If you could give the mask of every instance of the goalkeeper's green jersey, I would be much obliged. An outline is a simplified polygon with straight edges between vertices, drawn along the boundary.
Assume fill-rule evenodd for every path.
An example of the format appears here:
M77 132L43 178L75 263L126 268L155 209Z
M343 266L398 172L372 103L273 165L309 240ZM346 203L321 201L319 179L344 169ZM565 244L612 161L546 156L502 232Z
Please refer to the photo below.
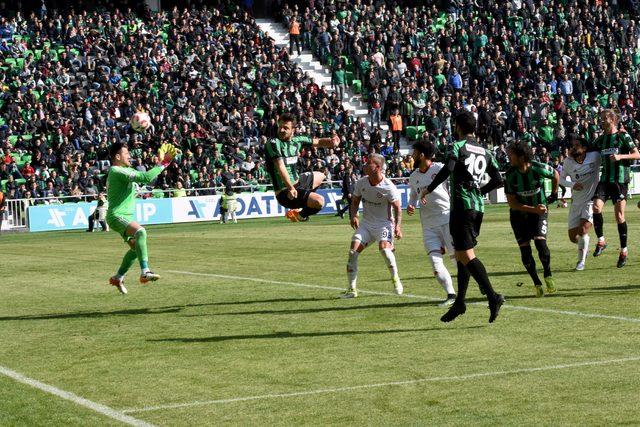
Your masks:
M129 167L113 166L109 170L107 181L107 194L108 206L107 217L132 217L135 209L135 201L137 186L136 184L147 184L153 181L165 168L161 166L155 167L146 172L141 172Z

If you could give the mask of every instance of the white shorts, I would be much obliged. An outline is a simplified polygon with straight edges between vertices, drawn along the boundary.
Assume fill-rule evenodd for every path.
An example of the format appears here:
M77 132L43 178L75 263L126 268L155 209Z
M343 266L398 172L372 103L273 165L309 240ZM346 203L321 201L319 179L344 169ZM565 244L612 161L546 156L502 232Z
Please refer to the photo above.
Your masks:
M389 224L382 226L373 226L361 223L352 238L352 241L360 241L363 246L367 246L375 241L379 243L383 241L393 243L393 226Z
M449 223L438 226L423 228L423 241L425 249L429 253L436 251L440 252L444 247L450 256L454 256L454 250L449 228Z
M569 213L568 218L568 229L572 229L580 226L581 222L583 219L593 224L593 201L589 201L583 204L578 204L572 203Z

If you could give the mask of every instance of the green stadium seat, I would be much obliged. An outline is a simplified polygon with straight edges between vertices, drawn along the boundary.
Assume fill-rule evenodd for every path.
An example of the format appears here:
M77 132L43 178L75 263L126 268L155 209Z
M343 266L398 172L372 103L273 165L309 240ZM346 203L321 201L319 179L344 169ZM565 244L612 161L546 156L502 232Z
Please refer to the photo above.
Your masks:
M163 198L165 197L165 193L161 190L159 189L155 189L151 191L153 192L151 193L153 198Z
M408 126L406 129L406 135L409 140L417 140L426 130L425 126Z
M264 117L264 113L265 113L263 109L256 108L254 111L254 113L259 117L257 118L262 119Z
M346 73L345 71L345 78L347 85L351 85L354 79L354 74L351 72L347 71Z
M0 187L3 192L6 192L6 185L8 181L8 179L5 179L0 181Z
M15 181L18 186L22 184L26 184L26 179L24 178L17 178L19 179L15 179Z
M354 93L356 94L360 94L362 91L362 84L361 80L352 80L351 86Z
M8 137L8 141L11 145L15 145L18 139L18 136L16 135L11 135Z

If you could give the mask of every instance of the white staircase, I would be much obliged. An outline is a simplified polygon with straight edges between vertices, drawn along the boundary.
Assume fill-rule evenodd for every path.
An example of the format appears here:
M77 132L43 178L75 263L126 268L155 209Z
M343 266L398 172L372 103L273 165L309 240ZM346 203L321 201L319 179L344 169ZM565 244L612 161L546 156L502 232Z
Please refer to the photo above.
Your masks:
M313 58L313 54L308 50L302 50L302 54L298 55L294 48L294 54L290 56L291 60L295 63L315 81L320 86L324 86L326 91L330 93L334 91L331 87L331 70ZM342 104L345 110L350 110L353 117L357 120L364 118L365 123L370 124L370 118L367 103L363 101L361 95L352 93L354 92L348 86ZM261 30L269 35L278 47L289 46L289 35L287 29L280 23L267 19L256 19L256 23ZM403 155L409 153L410 147L405 138L401 138L400 145L400 151ZM381 123L381 127L383 139L388 128L387 123Z

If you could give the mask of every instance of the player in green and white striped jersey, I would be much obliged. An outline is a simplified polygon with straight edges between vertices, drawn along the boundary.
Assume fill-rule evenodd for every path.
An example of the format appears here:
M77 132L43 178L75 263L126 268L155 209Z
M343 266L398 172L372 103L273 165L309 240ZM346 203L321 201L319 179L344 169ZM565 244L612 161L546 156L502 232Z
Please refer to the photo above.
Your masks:
M494 291L483 263L476 257L474 249L477 243L476 238L479 234L484 210L483 196L503 184L497 164L492 154L477 142L475 134L477 123L473 113L464 110L455 115L455 134L458 139L448 153L445 165L438 173L429 186L422 193L422 205L427 203L426 195L432 192L450 176L449 186L451 195L451 215L449 225L457 260L458 274L458 291L455 302L441 318L442 322L449 322L466 312L465 298L470 276L474 278L482 291L487 296L490 312L489 323L495 320L504 301L504 297ZM486 185L480 186L486 172L491 180Z
M531 148L525 141L517 140L509 144L508 151L511 167L506 173L505 180L505 191L510 209L510 222L520 250L522 263L532 279L538 298L543 296L542 283L538 277L530 243L533 239L544 270L544 278L548 293L556 292L555 285L550 266L551 256L546 240L548 228L548 210L547 205L556 201L559 181L559 173L549 165L533 161L533 153ZM544 179L552 179L552 191L548 198L544 193Z
M620 241L620 252L617 264L618 268L624 267L628 255L627 244L627 225L624 214L629 183L631 161L640 159L640 153L629 134L619 129L619 116L614 110L609 109L601 111L600 120L604 134L598 137L593 144L593 148L601 153L601 162L600 181L595 191L593 208L594 228L598 237L598 242L593 256L599 256L607 246L603 232L603 218L602 211L605 202L610 199L614 205L614 209Z
M300 174L298 170L298 159L302 146L332 148L338 147L340 139L337 135L330 138L311 138L304 136L294 136L296 121L294 114L286 113L280 116L278 122L278 137L270 140L265 144L266 162L266 168L271 178L276 198L280 205L290 210L286 213L286 217L292 222L307 221L310 216L319 212L324 205L324 198L315 192L325 179L324 173L316 172L307 172Z

